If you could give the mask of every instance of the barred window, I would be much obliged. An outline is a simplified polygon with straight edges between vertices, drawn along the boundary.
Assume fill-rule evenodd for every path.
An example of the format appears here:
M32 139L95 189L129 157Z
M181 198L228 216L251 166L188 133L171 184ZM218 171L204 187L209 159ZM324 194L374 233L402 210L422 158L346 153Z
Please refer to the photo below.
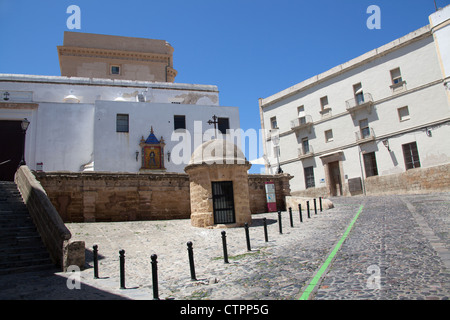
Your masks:
M412 169L414 168L418 168L421 166L416 142L406 144L402 145L405 164L406 170Z
M315 187L314 174L313 167L306 167L305 169L304 167L304 172L306 188L311 188Z
M127 114L117 114L116 119L116 132L129 132L129 115Z

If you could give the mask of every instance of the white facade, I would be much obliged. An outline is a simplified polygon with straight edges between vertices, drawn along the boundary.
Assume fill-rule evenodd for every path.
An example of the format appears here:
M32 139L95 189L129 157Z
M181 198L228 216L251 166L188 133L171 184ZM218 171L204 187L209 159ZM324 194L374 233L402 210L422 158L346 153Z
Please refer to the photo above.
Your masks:
M20 120L27 118L30 122L26 135L25 150L26 163L32 169L41 169L45 171L66 171L77 172L87 170L117 172L138 172L141 167L141 150L139 144L142 137L147 138L152 127L158 139L163 137L165 144L164 164L167 172L183 172L195 147L201 144L204 137L194 136L194 129L201 134L214 127L206 122L214 116L229 119L229 129L238 129L240 125L238 107L220 107L218 90L216 86L119 80L50 76L39 76L0 74L0 120ZM185 116L185 139L177 138L171 141L174 130L174 115ZM117 114L128 115L128 132L117 132ZM169 156L175 146L180 150L180 141L189 154L186 161L180 161L176 155ZM234 143L240 143L239 137Z
M265 168L274 174L279 166L273 137L279 136L279 163L283 172L295 176L291 181L291 191L300 193L319 191L334 195L348 194L354 179L360 179L362 191L364 191L364 179L374 175L381 176L404 172L412 166L429 167L450 163L450 103L447 82L450 63L450 25L450 6L429 17L438 26L428 25L401 38L265 99L260 99L261 118L266 134L265 152L268 162ZM404 155L408 147L414 154L410 157Z

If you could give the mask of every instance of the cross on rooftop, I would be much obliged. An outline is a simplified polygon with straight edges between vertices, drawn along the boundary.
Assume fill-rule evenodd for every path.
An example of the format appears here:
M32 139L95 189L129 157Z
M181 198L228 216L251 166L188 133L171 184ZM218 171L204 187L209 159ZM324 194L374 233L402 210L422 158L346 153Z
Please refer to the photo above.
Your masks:
M215 137L217 140L217 130L218 118L215 114L212 118L214 120L208 120L208 122L206 122L210 125L212 124L214 125L215 133Z

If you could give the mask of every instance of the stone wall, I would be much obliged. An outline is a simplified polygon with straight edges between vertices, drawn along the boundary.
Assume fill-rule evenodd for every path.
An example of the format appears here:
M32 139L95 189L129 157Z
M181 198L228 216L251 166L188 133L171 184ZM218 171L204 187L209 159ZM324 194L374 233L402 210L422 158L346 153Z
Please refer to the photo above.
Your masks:
M96 222L146 220L183 219L189 218L190 212L189 187L189 180L187 175L170 173L162 174L97 173L90 172L88 173L36 173L37 177L49 195L50 199L65 222Z
M450 190L450 164L444 165L426 168L421 168L411 169L401 173L395 174L369 177L364 180L365 195L411 194L437 192L444 192ZM304 190L291 192L293 196L308 197L312 198L317 197L328 197L330 193L327 187L321 187L319 188L311 188ZM352 191L348 184L348 180L346 180L343 186L345 196L350 196L364 194L364 190L356 191Z
M309 188L304 190L291 192L293 196L312 198L325 197L326 197L330 195L330 193L327 187L317 187L315 188Z
M381 176L374 176L365 179L364 183L365 185L366 195L404 194L426 193L433 192L442 192L450 190L450 164L426 168L422 168L410 169L403 173Z
M190 219L190 189L189 176L185 174L170 173L154 174L106 173L93 172L77 173L55 172L34 172L36 176L46 191L51 201L60 215L64 222L94 222L147 220ZM290 195L289 181L292 177L284 173L284 175L248 175L250 211L254 213L267 212L265 189L264 183L269 180L275 183L277 202L277 208L284 211L286 206L284 197Z
M265 182L273 182L275 186L277 206L277 210L282 211L286 211L286 202L285 197L291 195L290 184L289 182L293 177L287 174L271 175L251 174L248 175L249 187L249 193L250 209L253 214L258 213L263 213L268 211L267 206L265 186Z
M15 175L15 181L29 212L30 215L40 235L43 242L47 249L54 264L59 266L65 272L70 265L76 265L81 268L84 267L85 259L85 250L83 241L70 241L71 237L71 233L64 224L48 197L42 186L35 178L27 166L20 166Z

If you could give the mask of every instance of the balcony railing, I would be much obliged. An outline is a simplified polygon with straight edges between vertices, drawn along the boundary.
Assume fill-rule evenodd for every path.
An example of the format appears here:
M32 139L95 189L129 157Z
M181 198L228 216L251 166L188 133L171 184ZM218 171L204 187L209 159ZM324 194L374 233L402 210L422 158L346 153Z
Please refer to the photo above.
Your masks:
M304 146L304 145L298 149L298 157L299 159L303 159L306 158L311 157L314 155L314 151L312 146L310 145Z
M291 130L299 130L303 128L311 126L313 124L312 119L313 118L309 115L304 115L306 116L300 117L291 121Z
M375 134L373 129L371 128L365 128L361 130L356 132L355 131L356 141L358 143L363 143L374 140L375 138Z
M280 131L277 127L276 129L272 129L266 130L266 140L269 141L275 138L275 140L278 136L279 138L280 132Z
M346 108L348 112L353 112L363 108L367 108L370 113L370 108L373 104L373 98L371 94L369 93L364 93L366 94L362 94L358 95L354 98L346 101Z

